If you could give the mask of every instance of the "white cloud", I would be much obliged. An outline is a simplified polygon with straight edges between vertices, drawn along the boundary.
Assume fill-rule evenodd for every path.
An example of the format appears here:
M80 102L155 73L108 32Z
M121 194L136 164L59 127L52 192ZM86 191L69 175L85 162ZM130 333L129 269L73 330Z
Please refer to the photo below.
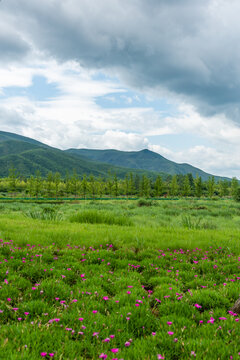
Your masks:
M126 133L121 131L117 131L107 130L104 134L96 135L85 137L81 143L79 143L78 148L84 148L107 149L114 149L126 151L132 151L141 150L148 147L149 142L144 136L133 133Z

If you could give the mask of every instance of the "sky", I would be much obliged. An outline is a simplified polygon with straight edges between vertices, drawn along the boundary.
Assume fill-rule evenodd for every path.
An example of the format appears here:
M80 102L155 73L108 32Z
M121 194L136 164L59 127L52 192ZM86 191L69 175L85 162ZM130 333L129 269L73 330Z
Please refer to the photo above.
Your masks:
M212 174L240 178L240 46L239 0L37 0L0 0L0 131L7 131L30 137L60 149L75 148L114 149L136 151L147 148L179 163L188 163Z

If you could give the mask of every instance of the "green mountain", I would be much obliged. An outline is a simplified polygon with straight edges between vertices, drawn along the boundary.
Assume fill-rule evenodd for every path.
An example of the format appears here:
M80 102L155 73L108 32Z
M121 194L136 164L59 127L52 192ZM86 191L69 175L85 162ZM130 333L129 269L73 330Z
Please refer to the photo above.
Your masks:
M0 131L0 177L4 177L8 176L10 168L14 167L18 173L25 176L29 176L34 174L38 169L44 177L49 171L58 172L63 176L65 176L67 171L71 174L75 170L80 175L84 175L82 174L106 177L110 173L116 173L118 177L123 178L129 171L130 169L99 162L79 156L75 156L66 152L46 145L42 143L29 138L18 135ZM139 175L146 174L152 177L157 176L152 172L141 170L133 169L134 174L138 173Z
M144 174L154 178L160 173L165 180L168 175L180 174L184 175L190 172L195 178L197 174L205 181L212 175L205 172L188 164L178 164L165 158L157 153L148 150L134 151L130 152L126 151L108 150L74 149L69 149L64 151L47 145L33 139L12 133L0 131L0 177L8 176L9 172L9 168L14 167L18 173L25 176L29 176L34 174L38 169L44 177L49 171L58 172L64 177L68 171L70 175L74 170L80 175L90 175L106 177L115 173L118 177L123 178L127 173L131 172L140 176ZM231 180L226 178L215 176L215 180L224 179Z
M134 169L139 169L157 172L161 172L173 175L178 174L187 175L185 174L191 173L195 178L197 175L201 176L204 181L208 179L212 175L201 170L186 163L180 164L171 161L156 153L146 149L139 151L132 151L104 150L78 149L69 149L65 151L72 155L84 157L95 161L99 161L110 164L116 166L122 166ZM223 179L228 179L218 176L214 176L216 180Z

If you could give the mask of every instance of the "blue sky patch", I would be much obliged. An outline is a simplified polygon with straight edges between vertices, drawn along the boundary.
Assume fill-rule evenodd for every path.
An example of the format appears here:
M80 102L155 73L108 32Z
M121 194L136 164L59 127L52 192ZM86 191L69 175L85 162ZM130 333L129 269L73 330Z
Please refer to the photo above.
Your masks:
M108 109L121 108L121 109L128 108L137 108L135 107L144 108L151 108L155 111L161 112L165 116L175 116L179 113L177 108L173 105L168 102L163 98L157 99L147 97L140 93L131 91L130 89L125 91L115 92L102 96L96 97L95 101L97 105L104 109Z
M200 137L196 135L185 133L181 133L183 134L168 134L164 135L148 136L149 141L153 144L159 144L160 146L165 147L172 150L177 152L179 151L183 151L196 146L209 146L209 140L206 139L202 137Z
M55 83L48 83L46 78L43 76L38 75L33 77L32 81L32 85L28 87L18 87L16 86L3 88L3 93L4 94L0 95L3 98L16 97L23 96L27 97L31 100L36 101L46 101L56 97L60 95L60 91Z

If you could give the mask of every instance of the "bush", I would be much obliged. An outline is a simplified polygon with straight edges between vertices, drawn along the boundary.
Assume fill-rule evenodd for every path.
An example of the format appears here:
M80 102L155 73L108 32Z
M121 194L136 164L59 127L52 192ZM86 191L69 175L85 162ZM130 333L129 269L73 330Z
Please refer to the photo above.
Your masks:
M70 217L69 220L71 222L83 223L98 224L118 225L123 226L128 226L132 225L132 223L130 219L124 216L115 215L113 212L105 211L91 210L87 210L75 214Z
M240 202L240 189L239 187L234 195L234 200L238 202Z
M138 206L140 207L145 206L149 207L155 205L153 201L152 200L142 199L144 198L140 199L139 199L137 203L137 207Z
M52 221L58 221L62 219L62 217L55 208L50 207L46 207L41 210L30 210L26 212L25 211L25 216L29 217L33 219L45 220Z

